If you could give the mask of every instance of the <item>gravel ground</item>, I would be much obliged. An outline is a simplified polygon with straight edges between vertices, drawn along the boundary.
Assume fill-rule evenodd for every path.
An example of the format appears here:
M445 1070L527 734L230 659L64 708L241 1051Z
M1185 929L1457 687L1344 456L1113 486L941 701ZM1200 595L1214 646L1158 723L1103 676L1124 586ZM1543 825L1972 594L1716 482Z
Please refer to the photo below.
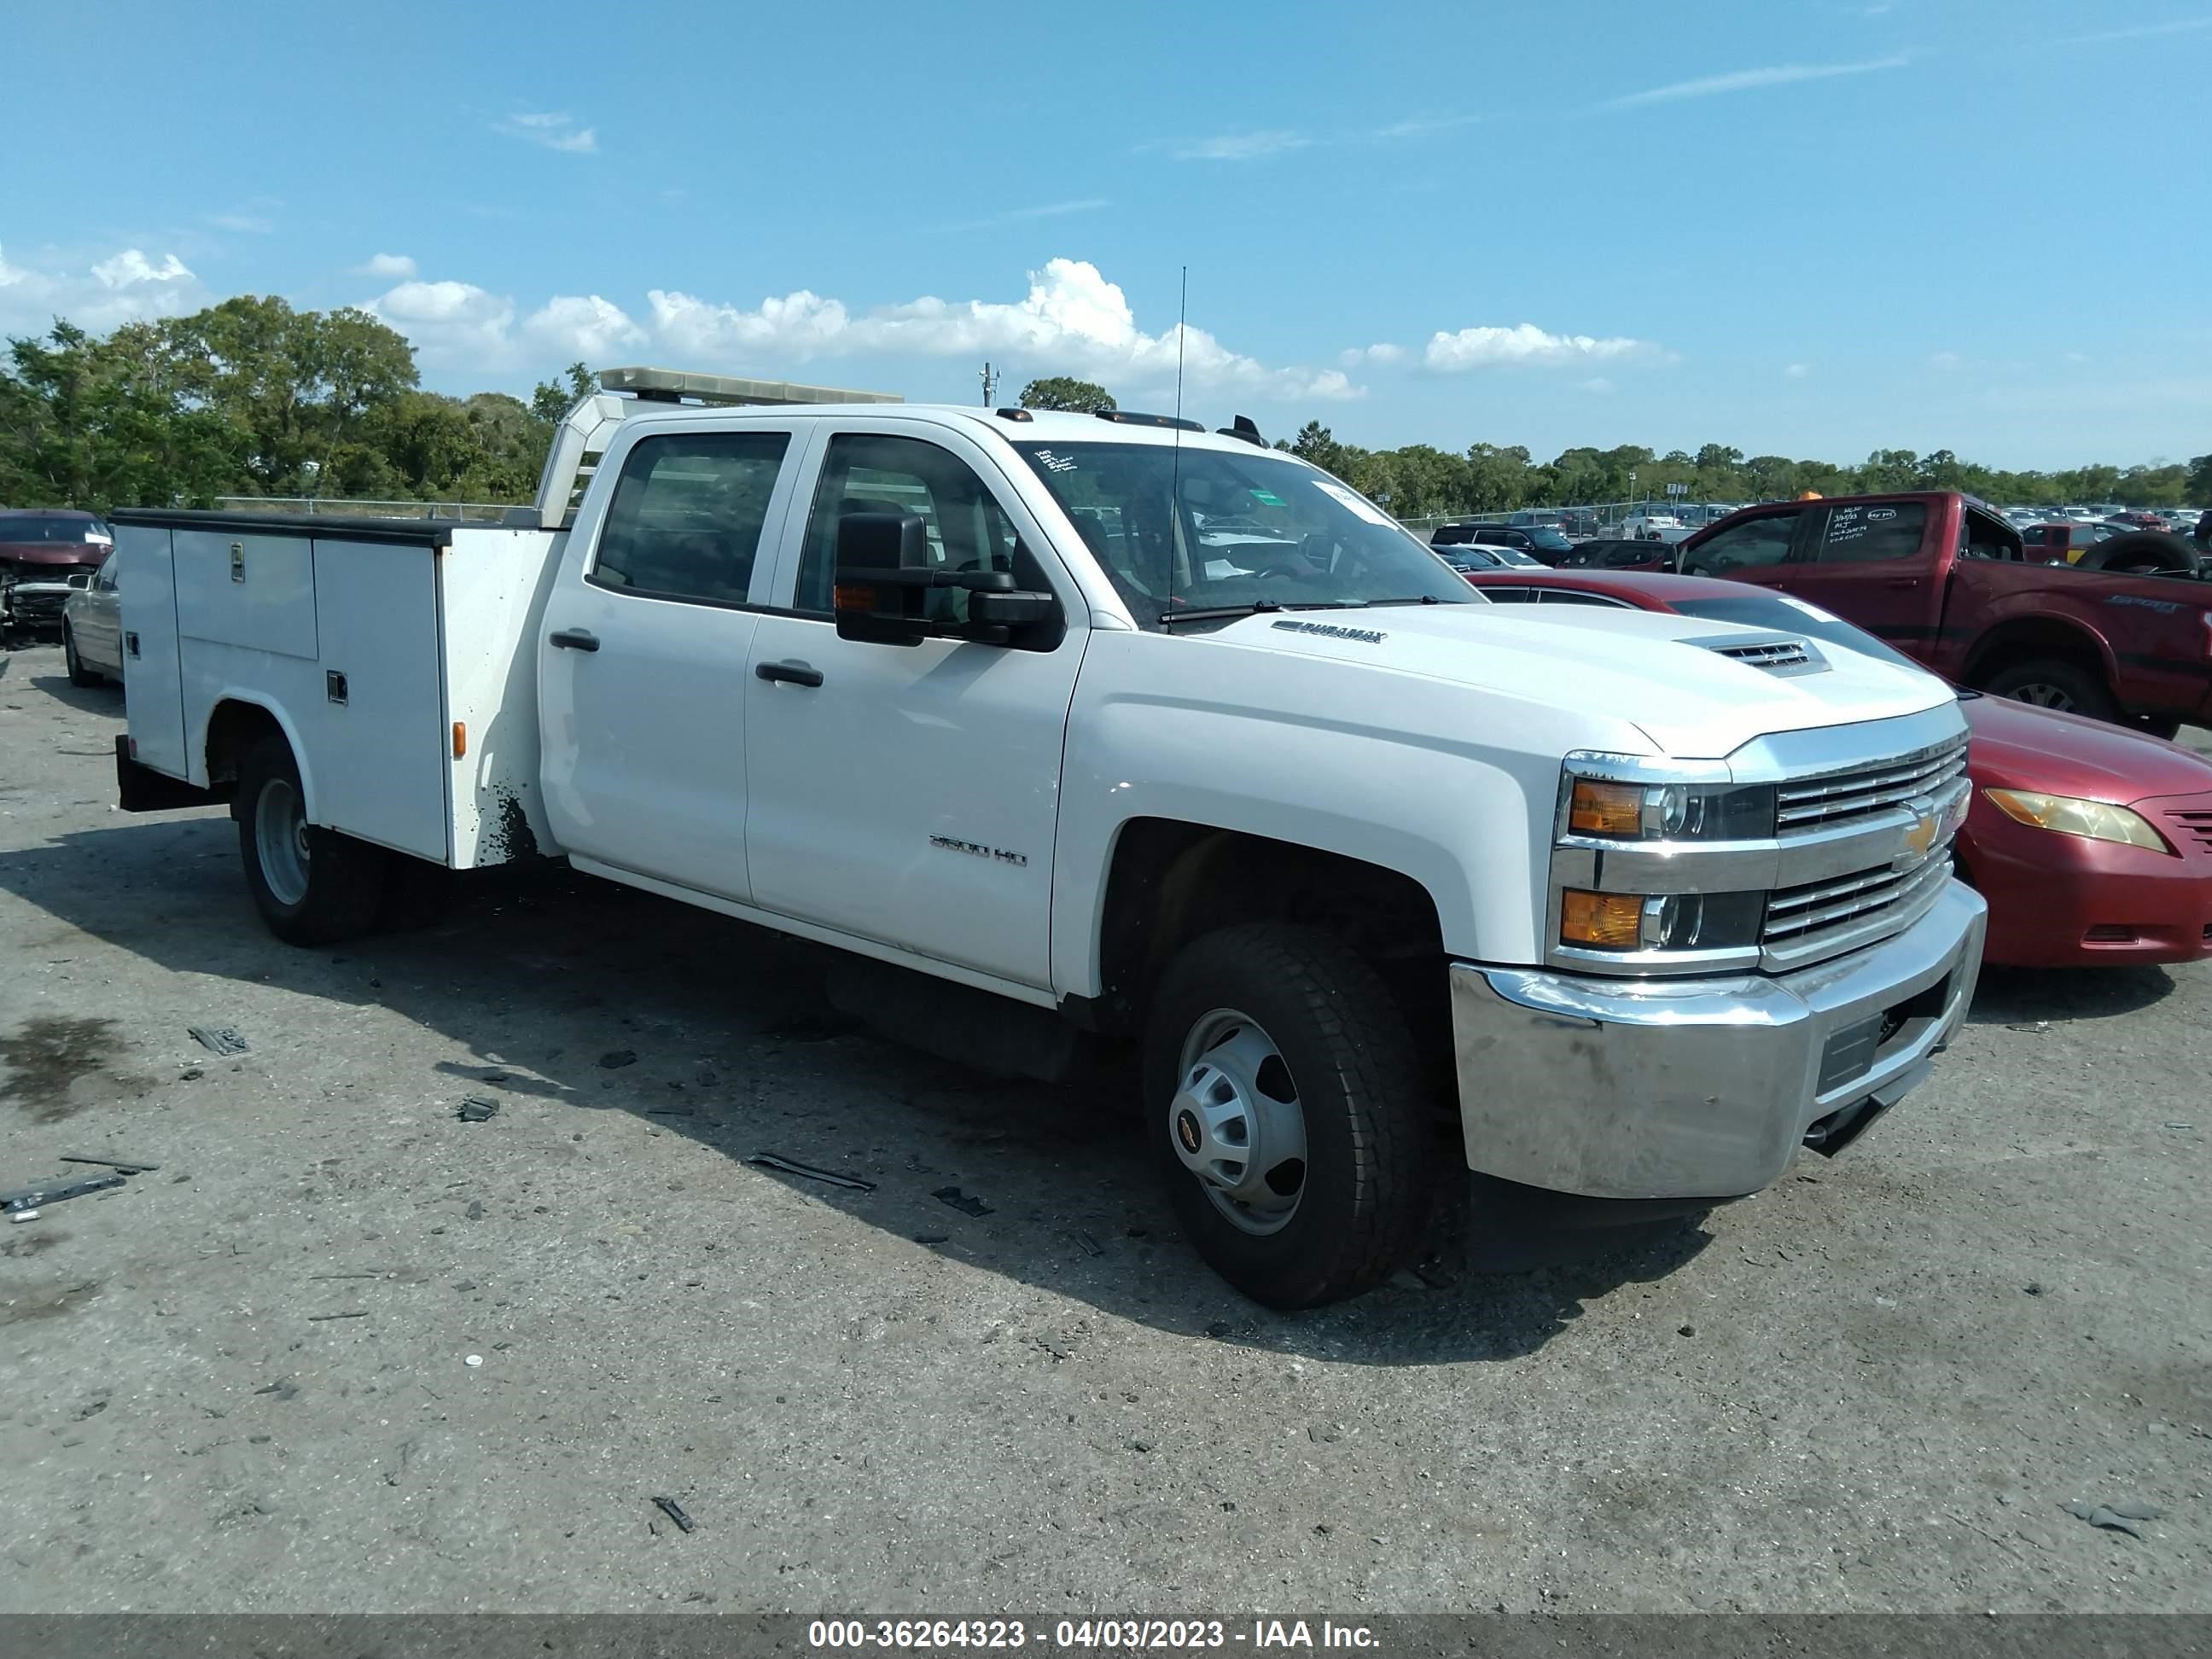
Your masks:
M2208 969L1988 975L1970 1028L1929 1085L1834 1164L1809 1158L1770 1193L1702 1218L1592 1239L1534 1237L1449 1214L1419 1275L1320 1316L1276 1317L1228 1292L1177 1240L1127 1121L1042 1087L995 1085L846 1030L821 1003L817 954L738 924L566 874L428 885L413 928L319 954L276 944L254 919L222 815L117 813L109 756L121 695L70 689L54 649L0 655L0 1186L50 1176L67 1154L146 1160L160 1169L0 1231L1 1611L722 1610L1043 1612L1331 1610L2212 1610L2212 1321L2207 1321ZM862 1194L748 1164L764 1150L877 1182ZM2137 1538L2075 1518L2074 1502L2156 1506ZM232 1025L250 1051L218 1057L186 1031ZM468 1094L498 1100L489 1122L455 1116ZM969 1215L933 1195L953 1186L988 1208Z

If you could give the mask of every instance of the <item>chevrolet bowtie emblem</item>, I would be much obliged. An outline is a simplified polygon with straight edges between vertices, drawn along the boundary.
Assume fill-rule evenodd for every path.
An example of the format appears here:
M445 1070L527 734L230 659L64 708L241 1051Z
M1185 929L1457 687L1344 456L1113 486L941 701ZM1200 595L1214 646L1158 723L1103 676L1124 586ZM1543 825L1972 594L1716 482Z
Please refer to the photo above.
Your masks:
M1930 802L1917 799L1907 805L1913 814L1912 821L1905 831L1902 857L1909 860L1917 861L1926 857L1933 848L1940 832L1941 818Z

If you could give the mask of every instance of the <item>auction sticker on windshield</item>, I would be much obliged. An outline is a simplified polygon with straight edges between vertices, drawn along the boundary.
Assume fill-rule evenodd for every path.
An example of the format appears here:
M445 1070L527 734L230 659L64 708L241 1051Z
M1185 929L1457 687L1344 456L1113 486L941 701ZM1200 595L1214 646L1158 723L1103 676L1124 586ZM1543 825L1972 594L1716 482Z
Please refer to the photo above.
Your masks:
M1370 503L1351 489L1332 481L1316 478L1312 481L1316 486L1364 521L1378 526L1388 526L1393 522Z

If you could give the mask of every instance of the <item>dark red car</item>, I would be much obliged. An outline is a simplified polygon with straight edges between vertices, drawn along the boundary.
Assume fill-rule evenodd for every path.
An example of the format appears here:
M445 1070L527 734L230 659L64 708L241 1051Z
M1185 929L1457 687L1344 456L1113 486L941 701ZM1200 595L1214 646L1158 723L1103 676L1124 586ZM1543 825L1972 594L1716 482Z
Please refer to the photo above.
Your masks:
M91 513L65 509L0 509L0 629L59 630L70 577L97 571L113 550L113 532L106 522Z
M2212 957L2212 763L2188 749L2140 732L1973 691L1960 693L1970 729L1971 809L1954 847L1958 875L1983 893L1990 906L1985 961L2023 967L2177 963ZM1632 606L1780 630L1910 665L1907 659L1862 630L1799 599L1707 578L1616 571L1470 572L1467 579L1494 601Z

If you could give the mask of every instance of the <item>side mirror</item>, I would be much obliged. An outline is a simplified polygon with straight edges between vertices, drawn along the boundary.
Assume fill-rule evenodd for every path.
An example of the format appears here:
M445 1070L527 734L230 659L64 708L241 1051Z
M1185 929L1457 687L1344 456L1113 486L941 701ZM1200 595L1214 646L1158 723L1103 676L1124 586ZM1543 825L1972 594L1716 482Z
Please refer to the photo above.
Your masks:
M67 579L67 586L76 591L88 591L92 586L93 580L90 574L82 573L70 574Z
M1024 635L1057 624L1060 617L1057 599L1052 593L1017 590L1012 573L1000 570L944 571L930 568L924 525L916 514L865 513L847 515L839 520L833 604L838 635L863 642L913 645L933 635L989 644L1014 644ZM965 625L933 621L928 611L927 596L932 589L963 590L968 595Z

